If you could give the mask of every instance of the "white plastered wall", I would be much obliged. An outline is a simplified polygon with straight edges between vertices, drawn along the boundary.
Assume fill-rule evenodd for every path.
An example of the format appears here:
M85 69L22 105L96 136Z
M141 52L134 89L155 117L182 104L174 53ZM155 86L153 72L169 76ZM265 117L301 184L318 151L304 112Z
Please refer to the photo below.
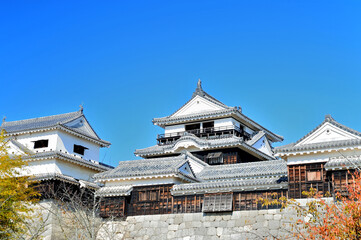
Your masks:
M100 147L96 144L86 140L79 138L76 137L70 134L60 131L58 131L57 148L57 150L60 150L67 153L81 157L88 160L92 160L99 161L99 151ZM79 145L89 148L85 150L84 155L84 156L73 152L74 143L75 144Z
M356 155L360 156L361 154L361 150L359 149L354 149L352 150L340 150L340 152L335 151L331 151L331 152L326 151L322 153L321 152L317 153L310 152L309 154L296 155L292 155L287 157L287 165L300 164L314 163L321 162L325 162L329 160L329 159L333 157L352 156Z
M17 136L16 139L17 141L28 148L36 153L37 152L39 152L57 150L57 143L58 139L56 130L52 131L35 133L31 133ZM48 140L48 147L42 148L34 149L34 141L38 141L39 140Z
M98 173L98 171L83 167L83 166L57 159L48 159L44 160L29 161L27 166L24 171L24 175L28 175L51 174L61 174L75 178L84 180L89 181L91 177L96 173Z

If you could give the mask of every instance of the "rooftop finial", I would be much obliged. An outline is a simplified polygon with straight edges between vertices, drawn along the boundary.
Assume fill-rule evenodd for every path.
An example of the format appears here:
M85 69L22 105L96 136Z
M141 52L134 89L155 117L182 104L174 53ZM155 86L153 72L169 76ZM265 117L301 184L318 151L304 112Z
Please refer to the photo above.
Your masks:
M82 113L83 113L83 104L80 104L79 107L80 107L79 111Z
M333 120L332 116L329 114L328 114L325 116L325 120L328 121L329 121Z
M199 79L198 78L197 89L201 90L202 88L201 84L201 80Z
M3 124L6 120L6 116L4 116L2 120L2 122Z

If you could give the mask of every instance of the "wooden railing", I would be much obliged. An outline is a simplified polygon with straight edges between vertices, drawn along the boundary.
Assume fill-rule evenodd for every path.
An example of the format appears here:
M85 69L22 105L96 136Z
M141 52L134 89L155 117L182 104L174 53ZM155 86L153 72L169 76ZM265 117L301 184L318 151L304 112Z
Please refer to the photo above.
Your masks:
M239 137L243 137L246 139L244 140L250 139L250 135L246 132L239 128L239 127L231 125L231 126L210 127L208 128L190 130L179 132L168 133L162 134L158 134L157 139L158 145L164 145L171 144L187 133L193 134L198 137L203 138L219 138L223 137L227 135L233 135Z

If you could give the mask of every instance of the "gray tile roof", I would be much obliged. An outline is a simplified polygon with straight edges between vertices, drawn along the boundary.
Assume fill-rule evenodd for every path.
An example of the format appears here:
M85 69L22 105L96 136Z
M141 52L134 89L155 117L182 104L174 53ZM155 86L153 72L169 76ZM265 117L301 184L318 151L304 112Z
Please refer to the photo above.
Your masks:
M332 148L340 148L349 147L360 146L361 144L361 139L352 139L350 140L345 140L333 141L316 143L300 145L299 146L295 146L296 143L289 144L281 147L278 147L274 149L276 153L289 153L297 151L307 151L324 150Z
M347 156L347 158L343 157L345 156L334 157L329 160L325 165L325 169L328 171L332 170L347 169L360 169L361 167L361 156L359 155L356 155L352 156Z
M115 168L106 172L100 173L93 176L95 180L96 179L104 180L109 179L125 178L134 177L162 176L167 175L175 175L181 177L185 177L193 181L197 181L197 179L189 175L185 175L179 171L180 167L188 162L187 158L188 157L184 154L178 156L172 157L159 158L147 159L136 160L124 161L119 162L119 165Z
M275 141L282 141L283 137L272 132L262 126L249 118L242 113L241 110L236 107L229 107L226 109L198 113L194 114L184 115L176 117L172 117L172 115L167 117L159 118L154 118L153 123L162 127L166 126L164 125L178 124L191 121L196 121L208 119L223 118L228 117L232 117L254 130L260 131L264 131L269 139L274 142Z
M311 135L327 122L339 128L357 136L361 137L361 133L344 125L339 123L332 118L331 115L326 115L324 121L315 128L300 139L297 142L288 144L283 146L277 147L274 149L275 153L284 153L298 151L316 150L320 150L330 148L335 148L353 146L359 145L361 144L361 140L354 139L350 140L331 141L327 142L318 143L310 144L306 144L295 146Z
M22 144L12 137L11 137L9 141L25 153L28 154L33 154L34 152Z
M49 116L30 119L15 121L7 122L3 122L1 126L7 133L19 132L24 131L35 129L46 128L50 127L55 126L60 123L61 124L63 124L76 119L82 116L83 115L81 111L75 111L77 112L73 112L62 114Z
M131 185L119 185L121 186L107 187L103 187L96 191L96 196L103 197L122 196L129 196L131 193L133 189L133 186Z
M82 158L66 153L58 151L43 151L45 152L40 152L23 157L24 160L33 161L43 159L59 159L77 164L78 165L84 166L98 171L106 171L112 169L112 167L92 160L86 160Z
M173 153L176 149L176 146L179 142L187 140L188 141L193 141L196 145L200 146L203 150L224 147L239 147L244 150L250 151L251 152L258 157L263 159L270 160L274 159L274 157L268 155L249 145L243 141L243 138L234 136L221 138L211 139L204 139L188 133L188 134L183 136L176 141L172 144L166 145L161 145L163 146L157 145L153 146L143 149L137 149L134 154L138 156L146 157L147 156L154 156L161 155L169 153Z
M92 128L93 133L95 134L91 134L80 127L73 127L67 126L67 122L68 123L81 117L82 117L88 122L84 115L82 111L78 111L62 114L49 116L30 119L15 121L7 122L3 122L0 128L5 130L7 134L11 135L24 132L28 132L37 131L43 129L55 128L56 129L61 129L65 131L87 137L87 138L99 143L103 146L109 146L110 143L99 138L99 137ZM90 129L91 127L89 123Z
M98 185L92 182L83 180L79 180L67 175L65 175L58 173L46 173L44 174L38 174L31 176L30 180L35 181L54 180L58 180L67 182L73 184L88 188L96 189L100 188Z
M174 185L171 191L172 195L178 196L179 195L188 195L209 193L226 192L235 192L248 191L263 190L267 190L288 189L288 182L280 182L280 177L270 177L268 178L246 179L238 180L234 180L211 182L204 182L184 184Z
M239 179L260 177L271 176L287 176L287 165L286 161L282 160L269 160L271 161L266 161L243 163L233 164L210 166L206 167L196 176L204 180L211 181L217 180L234 179Z

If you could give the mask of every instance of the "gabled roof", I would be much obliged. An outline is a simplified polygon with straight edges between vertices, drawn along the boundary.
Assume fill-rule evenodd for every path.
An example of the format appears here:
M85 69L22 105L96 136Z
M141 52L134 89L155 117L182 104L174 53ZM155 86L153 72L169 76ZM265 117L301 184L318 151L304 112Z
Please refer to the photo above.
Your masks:
M189 181L198 181L195 176L188 162L186 153L181 155L173 157L158 158L124 161L119 162L119 165L115 168L106 172L95 174L92 178L102 181L113 179L135 178L152 177L176 176L182 178L184 178ZM188 173L182 171L181 167L185 165L189 165Z
M201 173L197 176L202 179L211 181L215 180L238 179L253 178L257 177L274 176L287 176L287 165L286 161L282 160L271 160L269 161L252 162L244 163L232 164L211 166L205 167Z
M101 139L92 128L87 120L84 115L82 109L78 111L56 115L49 116L30 119L6 122L4 120L0 128L5 130L7 135L13 135L27 133L35 132L43 130L47 130L60 129L78 136L83 137L87 139L95 142L103 146L109 146L110 143ZM72 124L75 120L80 119L84 119L86 126L83 124Z
M297 142L288 144L283 146L277 147L273 150L277 153L285 153L301 151L318 150L323 150L331 148L335 148L350 147L361 145L361 133L344 125L339 123L332 118L331 115L326 115L324 121L319 125L300 139ZM319 142L311 143L302 143L309 138L326 124L330 124L334 127L344 131L354 136L353 138L341 140L335 140Z
M256 131L264 131L270 141L275 142L282 141L283 137L272 132L262 126L246 116L242 112L241 107L231 107L224 104L218 100L211 96L202 89L200 80L197 87L190 100L184 104L184 105L172 114L170 116L158 118L154 118L152 122L154 124L164 128L165 126L178 124L195 121L203 121L209 119L218 119L228 117L232 117L246 126ZM212 108L202 111L197 111L179 115L177 114L181 111L197 97L199 97L213 104L213 106L219 106L216 108Z
M222 108L229 108L228 106L224 104L220 101L210 95L203 90L201 85L201 81L199 78L197 85L197 87L192 96L190 100L188 101L181 107L168 117L171 117L175 115L177 113L182 109L196 97L199 96L221 107Z

